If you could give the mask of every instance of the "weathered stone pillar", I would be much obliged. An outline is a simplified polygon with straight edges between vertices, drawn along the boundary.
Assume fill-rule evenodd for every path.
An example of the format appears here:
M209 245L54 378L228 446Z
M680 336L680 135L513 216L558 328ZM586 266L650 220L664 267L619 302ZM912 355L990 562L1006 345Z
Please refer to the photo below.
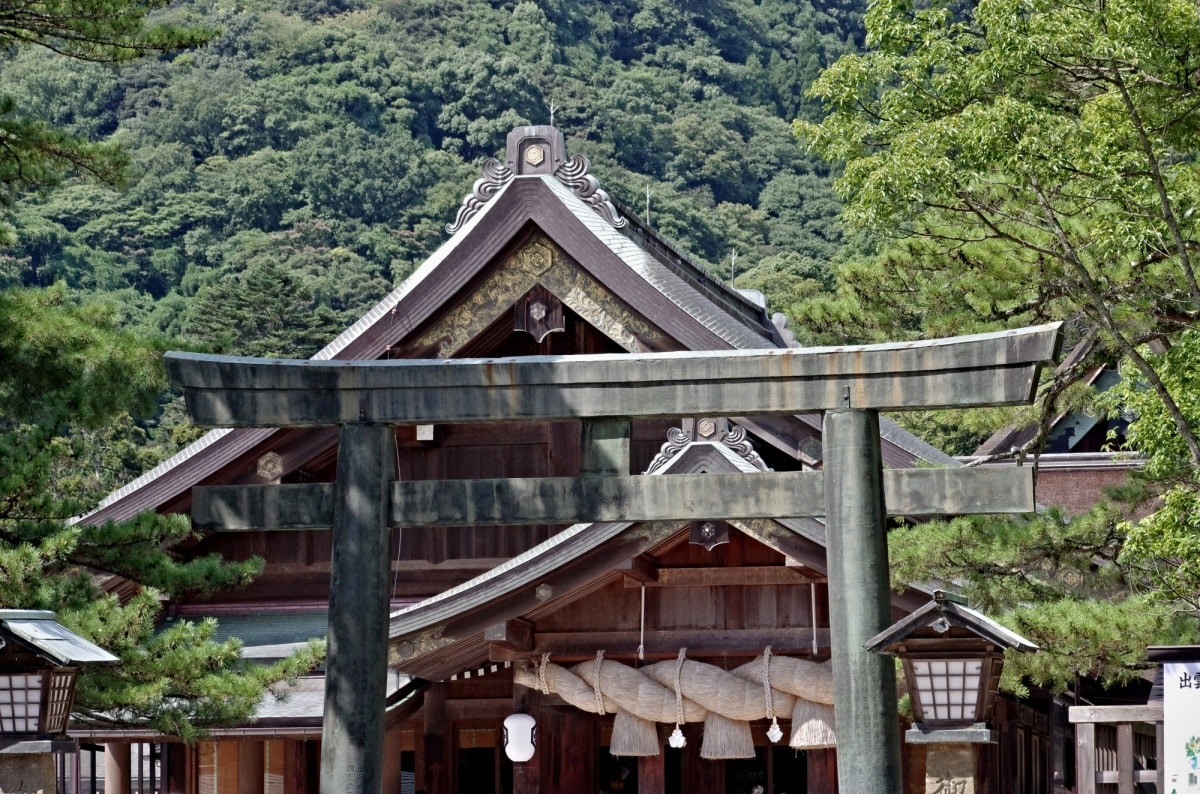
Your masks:
M928 744L926 754L925 793L930 794L977 794L977 745L965 743L943 744Z
M321 761L321 794L377 794L382 787L387 660L389 563L388 532L389 491L395 464L395 435L392 427L350 423L341 427L335 489L328 641Z
M863 645L892 623L891 615L886 524L878 419L876 411L846 409L826 412L823 434L829 596L837 739L837 759L839 790L856 794L894 794L902 790L899 732L894 665L893 659L868 652Z
M56 794L56 777L52 754L48 752L12 752L3 747L0 751L0 794Z

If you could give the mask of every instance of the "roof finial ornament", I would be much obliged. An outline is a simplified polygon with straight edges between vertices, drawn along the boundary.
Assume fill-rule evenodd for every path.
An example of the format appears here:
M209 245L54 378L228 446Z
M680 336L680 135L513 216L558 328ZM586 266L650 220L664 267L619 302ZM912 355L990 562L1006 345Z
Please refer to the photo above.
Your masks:
M552 100L549 103L549 126L554 127L554 119L555 113L558 107Z

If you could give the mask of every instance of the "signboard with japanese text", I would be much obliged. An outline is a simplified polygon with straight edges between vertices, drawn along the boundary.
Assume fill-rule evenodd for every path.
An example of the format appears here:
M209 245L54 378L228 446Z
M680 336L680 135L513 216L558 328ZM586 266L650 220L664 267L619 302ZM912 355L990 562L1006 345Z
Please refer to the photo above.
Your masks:
M1200 793L1200 661L1194 662L1164 662L1164 734L1165 751L1164 767L1167 794Z

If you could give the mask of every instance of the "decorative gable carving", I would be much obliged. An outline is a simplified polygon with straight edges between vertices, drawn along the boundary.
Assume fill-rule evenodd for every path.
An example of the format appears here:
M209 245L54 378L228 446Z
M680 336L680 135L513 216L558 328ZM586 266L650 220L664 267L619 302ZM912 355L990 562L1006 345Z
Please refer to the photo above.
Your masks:
M565 322L562 302L551 292L539 284L514 303L514 330L529 333L540 344L551 332L565 332Z
M487 277L465 301L446 314L414 342L415 346L436 349L438 357L449 358L518 302L522 297L539 285L603 334L630 352L640 352L660 342L661 333L624 307L600 284L549 241L539 237L522 248Z
M552 176L575 193L615 228L622 228L628 223L619 213L606 191L601 188L598 179L590 174L590 161L582 155L567 157L563 135L553 126L527 126L514 129L507 137L505 164L494 158L487 159L482 166L482 177L474 183L471 193L464 198L454 221L445 227L448 233L455 234L490 201L509 181L518 176Z
M488 158L482 165L482 177L475 182L471 193L465 196L453 222L444 227L448 234L455 234L493 197L513 178L514 172L494 158Z
M696 451L698 456L688 462L680 471L689 472L709 470L707 455L724 453L723 457L742 463L736 467L744 471L768 471L769 467L754 450L743 427L732 425L727 418L704 417L699 419L685 419L680 427L668 430L668 439L646 470L645 474L653 474L669 468L677 468L683 460L685 451Z

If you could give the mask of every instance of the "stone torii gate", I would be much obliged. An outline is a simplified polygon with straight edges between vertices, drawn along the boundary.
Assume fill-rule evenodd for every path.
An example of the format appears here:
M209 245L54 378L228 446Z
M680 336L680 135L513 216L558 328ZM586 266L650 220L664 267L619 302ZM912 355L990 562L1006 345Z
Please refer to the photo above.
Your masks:
M381 787L388 635L388 532L390 527L543 524L616 521L824 517L826 521L832 656L839 741L837 761L840 790L860 794L890 794L902 790L893 662L865 651L863 643L891 624L885 517L1032 511L1035 504L1030 468L883 470L877 412L1029 403L1034 397L1039 367L1056 356L1060 341L1058 324L925 342L850 347L458 360L288 361L167 353L170 382L184 389L189 412L197 424L218 427L340 426L336 483L197 487L193 493L193 520L200 529L334 528L320 792L377 794ZM794 414L824 411L824 471L650 476L628 475L630 418ZM395 482L395 426L404 425L582 419L582 474L577 477Z

